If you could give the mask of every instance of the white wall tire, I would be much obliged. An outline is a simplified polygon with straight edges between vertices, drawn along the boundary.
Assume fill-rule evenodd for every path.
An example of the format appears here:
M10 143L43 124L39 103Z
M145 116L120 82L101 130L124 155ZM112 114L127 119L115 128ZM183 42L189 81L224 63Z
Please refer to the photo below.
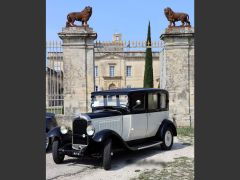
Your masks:
M161 144L161 148L164 150L170 150L172 148L173 142L173 133L171 128L167 127L164 131L163 136L163 143Z

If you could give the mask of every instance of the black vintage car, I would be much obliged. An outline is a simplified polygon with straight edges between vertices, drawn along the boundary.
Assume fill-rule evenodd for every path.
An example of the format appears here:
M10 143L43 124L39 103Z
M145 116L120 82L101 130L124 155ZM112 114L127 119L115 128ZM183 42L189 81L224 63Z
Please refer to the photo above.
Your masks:
M169 119L169 98L168 92L162 89L146 88L131 88L129 89L118 89L103 91L99 91L91 93L92 99L92 112L77 115L73 120L72 125L72 130L64 126L54 128L54 129L47 134L53 139L52 153L54 162L58 164L63 161L65 155L76 157L89 155L94 156L101 157L104 169L107 170L111 168L111 157L116 150L125 149L136 151L154 146L158 146L165 150L170 150L173 144L173 137L177 135L175 124Z
M46 143L46 151L50 149L51 145L51 138L47 136L47 133L54 128L57 127L57 122L55 116L55 114L54 113L46 112L45 118L46 122L46 141L45 139Z

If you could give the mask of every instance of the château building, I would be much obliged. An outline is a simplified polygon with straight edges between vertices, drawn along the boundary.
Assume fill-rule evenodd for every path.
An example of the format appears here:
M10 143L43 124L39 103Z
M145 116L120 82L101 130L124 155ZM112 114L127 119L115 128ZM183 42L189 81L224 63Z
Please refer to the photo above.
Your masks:
M124 88L143 87L144 74L145 62L145 49L139 50L128 50L122 46L117 46L122 40L121 34L117 33L113 34L113 39L110 45L103 47L95 47L95 80L96 90L105 90L115 88ZM152 55L153 57L153 73L154 87L159 87L159 78L160 74L159 73L160 69L159 64L159 51L153 51Z

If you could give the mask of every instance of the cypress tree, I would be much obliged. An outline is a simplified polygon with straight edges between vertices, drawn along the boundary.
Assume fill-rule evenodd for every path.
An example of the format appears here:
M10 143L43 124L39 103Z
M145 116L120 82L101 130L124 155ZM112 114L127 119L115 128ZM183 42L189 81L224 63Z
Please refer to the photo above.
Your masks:
M152 58L152 51L151 47L147 47L146 50L145 59L145 63L144 80L144 88L153 88L153 75ZM150 20L148 26L148 31L146 44L147 46L151 46L151 35Z

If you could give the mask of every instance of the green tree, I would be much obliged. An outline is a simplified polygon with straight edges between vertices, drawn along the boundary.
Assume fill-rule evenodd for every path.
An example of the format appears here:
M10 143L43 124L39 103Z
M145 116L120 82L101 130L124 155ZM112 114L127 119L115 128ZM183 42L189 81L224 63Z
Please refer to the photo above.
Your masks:
M151 47L147 47L146 49L145 62L144 80L144 88L153 88L153 75L152 58L152 51ZM148 26L148 31L146 44L147 46L151 46L151 33L150 20Z

